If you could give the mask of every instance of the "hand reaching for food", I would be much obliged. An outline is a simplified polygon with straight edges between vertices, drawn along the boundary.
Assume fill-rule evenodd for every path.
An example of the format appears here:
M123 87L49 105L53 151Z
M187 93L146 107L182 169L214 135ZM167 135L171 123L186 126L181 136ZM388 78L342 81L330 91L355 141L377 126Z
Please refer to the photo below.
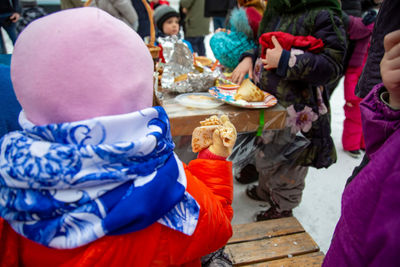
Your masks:
M205 120L200 122L200 127L195 128L192 135L192 150L196 153L208 148L210 152L218 156L224 157L228 157L231 153L237 137L237 133L234 125L230 122L228 117L225 114L220 117L214 115L209 118Z

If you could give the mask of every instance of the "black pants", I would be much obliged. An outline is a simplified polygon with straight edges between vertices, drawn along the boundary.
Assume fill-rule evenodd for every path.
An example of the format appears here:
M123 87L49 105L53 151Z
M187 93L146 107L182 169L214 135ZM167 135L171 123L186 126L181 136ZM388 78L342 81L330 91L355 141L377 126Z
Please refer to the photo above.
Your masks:
M195 52L200 56L205 56L205 49L204 40L204 36L200 36L198 37L189 37L185 38L192 46L194 52Z

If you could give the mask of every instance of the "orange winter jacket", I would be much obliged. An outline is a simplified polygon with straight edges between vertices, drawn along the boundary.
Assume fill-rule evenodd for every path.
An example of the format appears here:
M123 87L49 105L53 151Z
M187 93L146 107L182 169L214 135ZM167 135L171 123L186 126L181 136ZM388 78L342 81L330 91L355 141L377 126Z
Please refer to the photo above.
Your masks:
M200 266L200 257L216 250L224 246L233 233L230 222L233 216L231 205L233 196L232 173L232 167L231 162L220 160L197 159L190 162L185 168L187 179L187 190L196 200L200 206L200 211L198 224L193 235L189 236L157 223L139 231L127 234L103 237L87 245L77 248L64 250L49 248L34 242L16 233L7 222L0 218L0 266L111 266Z

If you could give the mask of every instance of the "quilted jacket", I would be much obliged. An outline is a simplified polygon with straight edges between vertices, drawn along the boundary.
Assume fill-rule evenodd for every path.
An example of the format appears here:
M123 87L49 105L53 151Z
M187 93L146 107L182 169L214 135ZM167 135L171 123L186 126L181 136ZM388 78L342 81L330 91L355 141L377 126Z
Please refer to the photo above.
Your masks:
M231 221L234 213L231 206L233 195L232 172L232 162L221 160L197 159L190 162L185 168L187 179L187 190L196 200L200 206L200 212L198 224L192 236L188 236L157 223L139 231L127 234L104 237L84 246L68 250L59 250L46 247L29 240L16 233L4 220L0 218L0 266L131 266L200 266L200 257L212 252L224 246L232 234Z
M301 133L312 142L299 158L298 164L304 166L312 166L317 168L328 167L336 161L336 152L331 135L330 120L329 95L326 89L332 87L343 74L343 65L344 55L347 48L344 26L339 16L323 8L310 8L300 12L279 14L273 17L266 23L261 22L259 32L260 34L270 32L285 32L297 36L312 36L323 41L324 47L320 53L305 52L297 49L289 51L284 50L277 69L269 70L262 69L259 79L259 87L264 90L276 96L280 104L286 108L293 107L299 116L302 112L311 108L313 112L312 116L317 115L317 119L312 122L311 130ZM264 14L264 19L268 10Z
M331 244L325 258L323 266L350 266L354 267L363 266L399 266L400 260L398 256L400 245L400 204L400 163L398 155L398 149L400 145L400 111L392 110L380 100L380 95L384 88L377 85L360 104L363 122L363 129L366 146L366 153L371 160L344 190L342 200L341 216L335 230Z

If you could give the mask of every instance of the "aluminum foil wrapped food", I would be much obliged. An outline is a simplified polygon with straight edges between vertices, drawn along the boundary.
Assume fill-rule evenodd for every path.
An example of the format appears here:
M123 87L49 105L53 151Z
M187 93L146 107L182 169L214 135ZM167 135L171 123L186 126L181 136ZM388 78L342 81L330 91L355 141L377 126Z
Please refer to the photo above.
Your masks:
M179 93L197 92L208 91L208 89L214 85L216 80L221 74L219 69L212 71L210 68L201 66L195 66L193 63L193 55L187 46L175 36L167 36L169 37L158 38L157 41L163 46L163 55L166 62L164 66L163 73L161 80L162 89L170 92Z

